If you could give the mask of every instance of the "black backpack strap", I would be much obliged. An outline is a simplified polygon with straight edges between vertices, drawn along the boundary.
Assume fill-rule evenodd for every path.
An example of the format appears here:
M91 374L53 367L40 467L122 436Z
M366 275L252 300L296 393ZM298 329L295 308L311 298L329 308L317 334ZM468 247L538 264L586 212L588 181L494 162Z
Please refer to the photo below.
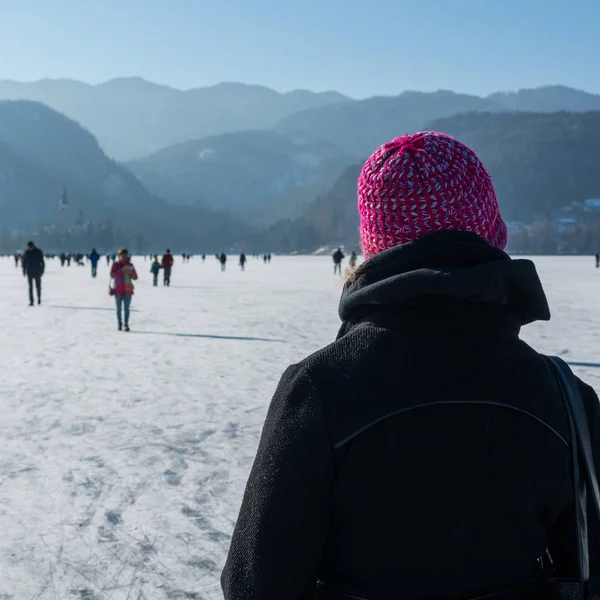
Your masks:
M548 357L560 375L561 380L564 381L567 397L569 399L578 440L588 483L598 518L600 519L600 490L594 458L586 410L577 379L566 362L559 358L555 357Z
M587 492L589 488L598 518L600 518L600 496L587 417L584 403L577 380L570 368L562 359L555 357L548 357L549 364L559 384L569 419L570 424L573 471L578 548L578 557L582 590L582 598L586 597L590 577L587 509Z

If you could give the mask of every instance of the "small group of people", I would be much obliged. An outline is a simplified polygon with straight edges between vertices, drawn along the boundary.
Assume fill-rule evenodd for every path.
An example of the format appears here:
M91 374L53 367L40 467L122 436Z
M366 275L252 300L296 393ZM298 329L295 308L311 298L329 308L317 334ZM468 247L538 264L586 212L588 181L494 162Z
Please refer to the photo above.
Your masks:
M66 252L68 253L62 252L59 256L61 267L65 267L65 263L69 268L71 265L72 260L79 266L84 266L84 260L87 260L91 257L80 252L74 253Z
M219 254L215 255L216 260L220 263L222 272L226 271L226 268L228 259L227 255L224 251ZM246 265L248 263L248 259L246 253L242 251L239 258L239 265L242 271L245 271ZM262 258L265 264L270 263L272 259L272 255L270 254L264 254ZM204 261L206 257L205 255L202 255L202 260ZM260 255L255 255L256 259L260 258Z
M61 262L61 267L65 267L65 264L70 267L72 259L72 255L69 253L62 252L59 256L60 264Z
M332 255L334 266L334 275L342 275L342 263L345 258L345 256L340 246ZM358 258L357 253L353 251L349 260L349 269L353 271L356 267Z
M221 266L221 271L226 271L226 268L228 259L227 255L224 251L220 254L216 254L215 257L219 262ZM245 268L248 261L247 256L244 251L242 251L239 258L239 265L242 271L245 271ZM203 261L205 257L203 254Z
M154 256L150 271L153 276L153 285L158 287L158 278L161 268L163 271L163 285L168 287L170 286L172 269L174 264L174 259L170 249L167 249L160 262L157 255Z
M137 272L131 260L130 254L126 248L122 248L115 254L106 254L107 265L112 264L110 272L109 294L115 298L117 316L118 330L129 332L131 328L129 324L132 298L134 293L134 281L138 279ZM44 253L30 240L24 253L15 254L15 263L18 267L21 263L24 274L28 279L30 306L34 306L34 288L37 293L37 302L41 305L42 287L42 278L45 268ZM163 285L169 288L171 281L171 276L174 263L174 257L168 248L160 260L155 254L150 270L153 276L153 286L158 286L159 273L163 270ZM69 265L73 259L79 264L83 264L84 259L88 260L91 267L91 276L95 279L98 274L98 266L102 256L94 247L90 253L86 255L80 253L74 254L62 252L59 257L62 266ZM215 255L221 266L222 271L226 271L227 257L226 252ZM242 252L239 258L240 269L244 271L248 260L246 253ZM189 262L191 255L185 253L182 257L184 262ZM265 263L270 262L271 254L264 254ZM207 255L203 254L201 259L205 261Z

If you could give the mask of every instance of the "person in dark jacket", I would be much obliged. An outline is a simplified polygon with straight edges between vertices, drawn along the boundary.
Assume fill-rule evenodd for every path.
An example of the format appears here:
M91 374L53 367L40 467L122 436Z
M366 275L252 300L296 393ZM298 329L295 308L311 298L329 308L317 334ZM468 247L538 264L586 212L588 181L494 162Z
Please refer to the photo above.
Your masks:
M223 251L218 257L219 261L221 265L221 270L224 271L226 270L227 256Z
M333 253L334 269L334 275L339 273L341 276L342 270L342 262L345 257L341 248L339 248Z
M33 285L35 282L38 304L41 304L41 280L45 270L45 263L43 251L36 247L31 240L27 245L27 249L24 253L22 259L23 274L28 278L28 286L30 306L34 306Z
M158 256L155 256L150 270L153 276L153 286L157 287L158 283L158 278L160 270L162 266L158 259Z
M488 172L470 149L444 134L422 133L385 143L365 164L358 185L362 245L366 260L346 282L339 309L342 325L336 342L286 370L272 401L234 532L222 582L225 600L468 599L513 589L520 599L547 598L541 559L549 552L557 575L577 575L569 425L559 387L546 359L518 338L522 326L551 317L548 304L533 262L511 259L504 251L508 235ZM600 464L600 410L594 389L580 382L588 414L596 459ZM594 521L590 532L592 573L600 574L600 530Z
M97 270L99 259L100 261L100 256L96 249L94 248L91 253L90 252L89 259L91 264L92 278L96 278L97 274Z
M247 262L247 258L245 254L245 252L242 252L240 256L239 263L242 271L246 270L245 269L245 266Z

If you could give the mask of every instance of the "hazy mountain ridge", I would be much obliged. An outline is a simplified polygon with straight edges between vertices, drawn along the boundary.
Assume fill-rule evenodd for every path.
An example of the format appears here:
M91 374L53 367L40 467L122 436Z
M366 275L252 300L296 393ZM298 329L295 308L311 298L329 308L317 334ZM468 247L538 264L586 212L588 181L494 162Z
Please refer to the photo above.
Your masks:
M346 166L367 156L375 147L395 136L433 127L439 118L474 112L506 112L505 106L518 106L522 99L536 98L541 107L554 106L562 97L566 106L586 106L595 99L600 107L600 97L558 86L536 90L524 90L514 94L498 95L496 100L446 91L431 93L407 92L394 97L378 97L305 110L285 119L270 131L251 131L206 138L174 146L128 164L150 190L177 203L198 204L241 215L258 224L271 224L279 218L295 218L313 200L326 192ZM314 157L312 166L297 159L303 155ZM544 102L547 93L551 98Z
M494 102L479 97L445 91L430 93L408 92L392 97L376 97L354 102L307 110L282 120L273 128L278 132L298 141L313 141L327 140L335 143L349 152L357 159L366 155L380 145L391 138L424 129L432 120L443 117L465 112L492 110L501 110Z
M309 109L285 118L275 126L275 130L295 140L310 141L323 139L337 143L347 151L353 153L357 159L366 155L391 138L429 128L435 120L473 112L504 112L508 111L547 112L567 111L580 112L600 109L600 96L562 86L549 86L541 88L520 90L516 92L501 92L485 97L481 97L444 90L429 93L409 91L393 97L375 97L350 103Z
M302 207L302 194L309 191L313 194L329 187L352 158L334 145L326 142L307 144L296 143L284 136L267 130L225 134L179 144L159 151L151 156L127 163L128 168L153 192L177 204L198 205L239 215L254 223L271 223L284 216L299 214Z
M95 134L104 150L111 156L119 160L138 158L170 145L212 135L251 129L268 129L283 118L306 108L348 101L344 96L335 92L316 93L300 90L283 94L262 86L233 83L224 83L209 87L180 90L148 82L140 78L119 78L97 85L91 85L71 80L45 80L29 83L21 83L8 80L0 81L0 99L39 101L70 117Z
M232 216L216 214L208 210L173 207L160 198L150 193L136 177L125 168L106 157L95 138L78 124L43 104L27 101L0 102L0 224L4 229L19 228L33 229L44 223L63 224L59 204L63 187L67 190L69 205L69 219L72 223L81 210L83 219L92 221L113 220L121 231L163 241L176 237L189 243L201 235L213 247L220 247L220 239L230 243L246 232L247 227Z
M522 89L515 92L498 92L490 95L486 98L501 106L504 110L532 112L558 112L562 111L581 112L600 110L600 95L594 94L560 85L546 86L534 89Z

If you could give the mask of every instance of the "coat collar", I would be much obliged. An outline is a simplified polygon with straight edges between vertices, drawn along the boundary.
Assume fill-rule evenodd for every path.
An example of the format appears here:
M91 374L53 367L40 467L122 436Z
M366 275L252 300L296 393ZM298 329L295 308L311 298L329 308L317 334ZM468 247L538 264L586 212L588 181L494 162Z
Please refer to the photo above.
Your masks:
M360 266L354 278L346 284L339 307L340 318L347 324L359 321L366 316L382 312L395 312L413 308L446 312L482 312L478 309L491 308L494 313L507 312L518 330L521 326L539 320L550 320L550 312L547 300L534 264L528 260L513 260L504 252L493 247L475 234L464 232L439 232L410 243L387 250L373 257Z

